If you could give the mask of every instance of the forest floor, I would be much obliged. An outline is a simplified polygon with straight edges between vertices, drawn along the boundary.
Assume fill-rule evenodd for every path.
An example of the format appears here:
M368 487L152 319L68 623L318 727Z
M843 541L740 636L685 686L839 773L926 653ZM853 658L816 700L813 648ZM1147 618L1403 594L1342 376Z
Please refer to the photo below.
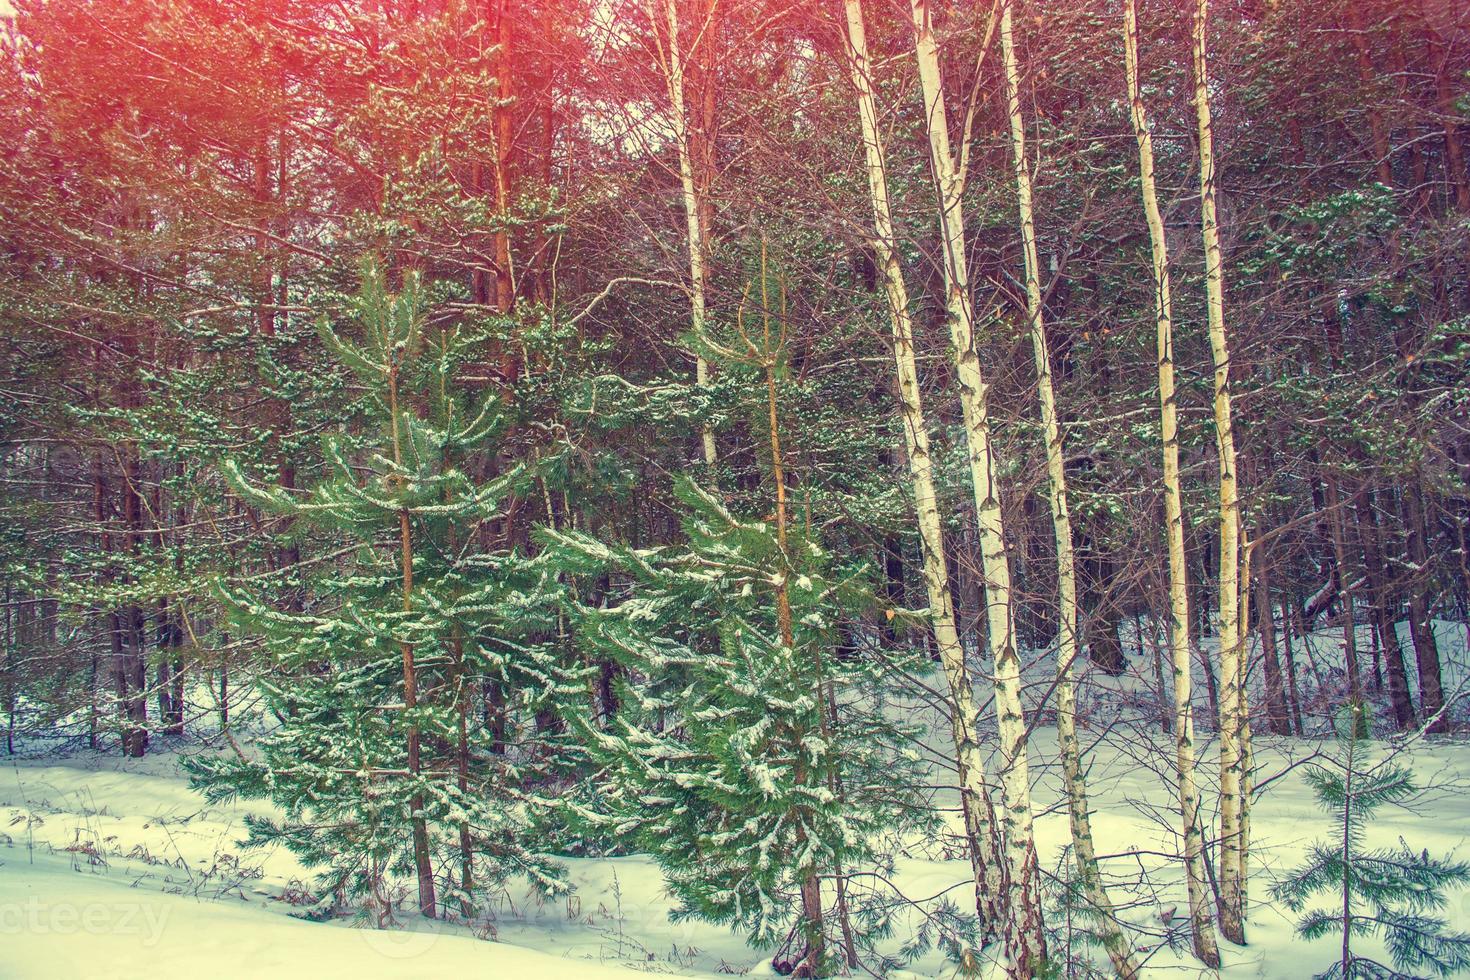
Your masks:
M34 744L0 768L0 978L192 978L199 976L293 978L537 977L628 977L628 970L690 976L729 974L773 975L767 957L724 928L670 920L658 868L641 857L565 859L574 893L543 901L514 883L498 896L488 917L473 927L429 922L405 914L403 930L380 932L341 921L320 924L297 918L311 875L285 850L241 851L245 814L272 812L267 803L210 806L190 789L177 763L181 752L201 751L200 745L167 746L139 761ZM1085 734L1097 847L1151 977L1201 976L1188 950L1183 889L1178 870L1174 796L1167 765L1173 741L1154 726L1101 719L1099 705L1128 700L1122 687L1101 699L1095 686L1091 725ZM1225 976L1302 980L1332 963L1339 940L1302 941L1293 935L1293 914L1269 901L1269 884L1332 829L1302 776L1313 755L1335 751L1331 740L1258 736L1249 946L1224 945ZM1390 846L1402 839L1415 849L1470 858L1470 746L1451 736L1398 745L1375 743L1377 755L1399 750L1425 790L1408 808L1385 810L1369 829L1369 844ZM893 873L854 878L854 901L886 904L893 910L894 933L878 947L894 953L941 901L968 906L968 862L943 837L896 841ZM1047 870L1055 873L1068 838L1053 729L1042 725L1033 739L1039 853ZM1208 821L1213 821L1211 773L1217 770L1216 746L1201 732L1200 755ZM957 971L932 951L894 975L950 977ZM1453 929L1470 931L1470 892L1453 893L1443 914ZM942 792L931 801L956 830L959 822Z

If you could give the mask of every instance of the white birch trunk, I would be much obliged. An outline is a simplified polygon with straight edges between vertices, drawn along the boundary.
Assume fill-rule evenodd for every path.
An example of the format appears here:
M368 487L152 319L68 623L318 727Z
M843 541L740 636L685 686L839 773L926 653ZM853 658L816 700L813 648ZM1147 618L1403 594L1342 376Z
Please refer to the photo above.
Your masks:
M705 332L707 300L707 249L701 219L701 203L694 173L685 96L684 55L680 47L676 0L665 0L663 15L667 25L668 45L662 68L671 105L670 118L677 154L685 221L691 285L691 328L695 338L702 338ZM713 470L717 457L713 429L707 425L700 431L704 463ZM709 365L702 351L696 351L696 385L702 389L708 386ZM650 0L649 15L656 24L657 11Z
M1248 804L1243 792L1248 751L1242 743L1247 710L1242 649L1243 626L1239 618L1240 520L1229 379L1230 359L1224 317L1223 257L1219 239L1207 52L1208 0L1198 0L1193 18L1192 51L1200 160L1201 225L1205 259L1208 331L1214 366L1214 412L1219 470L1220 564L1219 568L1220 720L1220 762L1221 766L1219 915L1222 934L1232 942L1244 944L1246 823Z
M923 571L936 643L949 686L962 809L969 841L977 910L984 934L989 935L997 922L1006 884L994 848L995 837L985 788L983 759L974 728L976 713L973 691L958 634L945 559L927 430L921 400L907 292L897 254L887 186L886 166L879 128L860 0L845 0L848 66L856 93L873 217L872 243L883 280L890 313L902 421L923 553Z
M1006 951L1012 975L1021 975L1045 962L1045 951L1028 774L1026 721L1021 700L1020 662L1012 612L1012 587L987 408L987 389L975 350L973 305L968 282L961 195L962 183L949 144L947 113L938 74L937 52L924 3L914 4L915 23L926 25L916 36L931 155L938 194L951 351L960 387L961 408L966 430L985 588L988 637L994 673L994 698L1002 755L1003 841L1010 880L1007 890Z
M1075 664L1079 654L1079 620L1074 549L1065 466L1063 439L1057 413L1043 309L1030 174L1027 165L1024 121L1020 103L1020 77L1014 42L1010 0L1001 0L1000 37L1019 221L1023 247L1027 321L1033 348L1046 453L1050 505L1057 556L1059 603L1058 666L1056 692L1058 737L1076 862L1087 898L1098 915L1098 930L1116 972L1123 978L1137 977L1139 966L1103 885L1091 832L1086 786L1076 728ZM930 84L939 85L938 60L933 55L932 27L919 12L927 13L927 0L914 0L915 27L920 37L919 52L920 74L926 88L926 104L935 99L928 94ZM935 114L930 114L931 127L936 124Z
M1174 693L1177 785L1181 808L1185 864L1193 944L1197 957L1208 966L1219 967L1220 959L1208 907L1208 895L1195 768L1186 554L1182 509L1177 408L1173 348L1171 287L1164 225L1156 193L1152 141L1140 88L1136 0L1124 0L1124 35L1126 76L1131 119L1138 144L1142 198L1150 237L1155 288L1158 369L1163 453L1163 482L1170 606L1170 646Z

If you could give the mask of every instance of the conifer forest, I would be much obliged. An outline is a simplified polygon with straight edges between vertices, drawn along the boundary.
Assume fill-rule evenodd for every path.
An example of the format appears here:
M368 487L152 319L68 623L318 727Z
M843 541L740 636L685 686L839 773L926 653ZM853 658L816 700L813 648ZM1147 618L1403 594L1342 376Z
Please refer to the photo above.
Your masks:
M1470 8L1464 0L0 0L0 978L695 977L1375 979L1470 976Z

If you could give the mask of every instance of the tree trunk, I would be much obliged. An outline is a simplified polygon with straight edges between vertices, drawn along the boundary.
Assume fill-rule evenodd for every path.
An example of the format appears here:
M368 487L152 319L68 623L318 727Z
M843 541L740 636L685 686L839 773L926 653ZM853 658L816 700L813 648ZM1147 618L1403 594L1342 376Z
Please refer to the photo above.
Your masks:
M470 686L463 655L463 638L456 633L453 642L457 691L455 700L457 729L456 760L456 785L461 795L467 798L470 791L469 777L471 764L468 717L470 710ZM461 912L466 921L471 920L475 911L473 899L474 881L474 846L470 823L463 819L458 825L461 870Z
M122 609L120 617L123 641L118 671L118 694L124 719L123 746L124 754L131 757L144 757L148 746L147 717L146 635L144 611L135 602ZM123 507L125 552L130 562L136 563L140 557L143 517L139 487L141 476L136 446L130 444L122 447L120 452L123 464L120 489Z
M950 148L950 124L928 0L913 0L914 42L929 134L929 156L938 193L939 227L944 244L944 288L954 368L960 387L960 406L970 452L970 474L979 528L980 566L985 577L986 637L995 674L995 719L1000 732L1005 866L1010 874L1004 944L1011 976L1028 976L1047 959L1030 799L1026 718L1020 695L1020 656L1017 646L1010 572L985 387L975 346L975 317L964 245L963 181ZM1047 443L1047 471L1051 481L1051 510L1057 547L1061 627L1058 654L1058 719L1064 751L1077 752L1075 716L1059 717L1076 709L1071 677L1078 647L1075 564L1072 559L1072 525L1069 518L1047 344L1039 315L1042 289L1028 278L1028 295L1036 295L1032 334ZM1011 134L1025 140L1016 93L1016 71L1010 37L1010 5L1001 6L1001 42L1008 52L1007 88L1011 109ZM1035 266L1035 239L1030 233L1030 186L1017 187L1031 267ZM1079 866L1091 855L1091 836L1084 799L1073 799L1073 817L1082 814ZM1111 908L1101 890L1101 877L1091 876L1101 911L1106 918ZM1068 777L1083 774L1078 759L1074 768L1066 765ZM1127 956L1126 944L1119 935L1113 946ZM1069 781L1069 791L1085 793L1085 787ZM1022 164L1017 172L1025 176L1025 149L1021 146Z
M1428 531L1421 488L1412 478L1404 488L1403 497L1408 556L1413 571L1408 586L1410 628L1418 675L1421 714L1428 731L1438 733L1448 729L1442 681L1441 664L1433 627L1433 597L1431 593L1432 576L1426 540Z
M985 784L983 758L975 731L974 693L957 630L942 536L926 422L921 399L907 291L898 259L889 201L886 172L860 0L845 0L847 62L855 91L865 153L866 173L873 215L872 243L885 289L891 323L900 412L920 537L924 580L934 638L947 681L961 803L974 882L975 899L983 936L993 936L1004 907L1004 887Z
M763 239L761 246L761 302L764 343L763 367L767 402L771 472L774 491L774 511L778 546L785 564L789 567L787 487L780 435L776 373L779 357L771 332L771 307L767 294L766 246ZM825 937L819 867L805 868L801 889L803 928L808 948L797 974L809 977L821 976L825 958ZM791 739L796 758L795 781L814 792L825 782L812 770L802 747L811 730L798 722ZM782 576L776 586L778 630L783 646L795 653L795 643L788 577ZM813 664L813 675L818 698L819 729L824 741L830 744L822 663L819 653ZM781 310L784 330L785 306L783 292Z
M1384 563L1375 507L1371 493L1364 491L1358 498L1357 507L1362 534L1366 572L1371 590L1374 625L1383 651L1385 679L1396 726L1401 731L1414 724L1415 713L1410 694L1405 661L1395 624L1400 605L1396 589L1389 579Z
M1378 181L1386 187L1393 186L1391 147L1388 129L1385 124L1381 110L1375 105L1369 105L1368 110L1372 146L1374 155L1373 166ZM1372 61L1370 41L1357 3L1346 3L1343 8L1347 17L1348 33L1357 55L1360 80L1366 85L1371 85L1376 80L1377 70Z
M946 301L953 357L969 451L969 467L975 501L985 593L988 644L994 672L994 701L1002 753L1003 841L1009 879L1005 941L1010 972L1017 977L1039 968L1046 958L1039 880L1036 864L1027 757L1027 726L1021 699L1020 661L1014 625L1012 583L990 429L986 387L975 348L974 314L966 260L961 176L951 151L942 76L927 0L914 0L912 7L917 54L941 231ZM1002 36L1008 28L1009 6L1002 4ZM1070 527L1066 527L1066 557L1070 557ZM1075 623L1075 587L1070 598ZM1071 657L1063 652L1069 671ZM1069 637L1075 645L1075 628Z
M700 182L696 180L686 104L685 81L685 54L680 48L677 0L664 0L663 15L667 29L667 49L663 51L661 67L671 105L670 118L677 154L683 205L686 221L686 242L691 285L691 329L695 338L701 338L705 332L707 311L707 280L708 244L705 240L705 222L702 218L705 207L701 200ZM706 424L701 431L701 443L704 462L713 471L717 458L714 430ZM696 351L696 385L703 390L709 382L709 364L702 351ZM656 24L658 18L650 0L650 15ZM704 39L702 30L697 36L696 46Z
M424 795L417 785L421 778L421 741L418 726L410 721L407 727L407 770L415 787L410 799L412 844L416 872L419 910L425 918L435 918L437 913L431 851L428 834ZM413 578L413 557L410 513L406 508L399 511L400 557L403 612L412 612ZM417 709L417 682L414 644L405 641L401 645L405 713L411 714ZM389 407L395 464L402 472L403 462L397 390L398 379L396 364L388 372ZM400 494L404 489L404 479L400 476L398 480Z
M927 0L913 0L914 48L918 58L929 139L929 154L938 197L939 229L944 247L945 305L969 453L985 593L986 631L995 684L995 716L1000 734L1005 866L1010 874L1004 948L1011 976L1028 976L1047 960L1028 772L1028 729L1020 691L1020 657L1017 646L1010 564L1005 549L1005 534L985 386L975 348L975 318L964 239L963 179L950 147L950 130L939 56ZM1064 476L1059 472L1061 447L1055 419L1050 366L1039 316L1031 323L1041 384L1042 418L1047 425L1048 463L1061 595L1061 647L1058 653L1058 683L1067 690L1058 692L1058 714L1076 710L1070 681L1076 657L1076 578ZM1001 41L1010 45L1010 9L1001 8ZM1091 845L1084 798L1080 803L1084 852ZM1029 187L1020 187L1022 219L1030 219ZM1076 750L1075 725L1061 719L1064 752L1069 731ZM1020 106L1013 101L1013 135L1019 125ZM1103 895L1099 911L1111 909ZM1113 943L1126 956L1126 942ZM1016 72L1011 64L1008 88Z
M904 564L901 540L897 535L887 535L883 540L882 548L883 580L883 593L889 609L903 608L906 599ZM891 619L885 617L879 627L883 643L890 648L899 641Z
M1272 735L1291 735L1290 715L1287 707L1281 662L1278 651L1274 618L1274 607L1271 597L1269 558L1264 545L1258 545L1256 561L1257 569L1255 582L1257 626L1261 639L1265 693L1265 708L1268 725Z
M1305 735L1305 728L1302 714L1300 694L1298 688L1298 678L1293 641L1294 630L1291 614L1293 600L1289 594L1283 592L1281 599L1282 643L1286 681L1287 701L1294 730L1296 735Z
M1362 701L1361 665L1357 644L1352 583L1353 577L1346 540L1346 520L1336 478L1330 474L1324 476L1329 526L1334 550L1335 564L1333 578L1336 583L1342 611L1345 662L1350 699L1355 702Z
M1117 579L1118 563L1114 555L1098 552L1093 563L1097 572L1091 590L1094 598L1087 638L1088 659L1104 672L1115 677L1123 675L1127 668L1126 654L1118 631L1124 619L1122 606L1114 592L1114 585Z
M1125 62L1132 123L1139 150L1141 189L1150 238L1154 283L1163 460L1165 526L1169 573L1170 617L1170 643L1174 698L1175 765L1184 841L1184 857L1193 944L1196 956L1208 966L1218 969L1220 958L1208 909L1203 835L1199 819L1199 794L1195 779L1195 759L1192 699L1188 570L1182 507L1179 442L1172 327L1172 298L1165 229L1156 193L1152 141L1141 93L1136 0L1124 0Z
M1243 945L1246 902L1245 864L1248 845L1245 828L1250 803L1242 788L1247 760L1243 737L1248 717L1242 637L1239 609L1240 523L1230 384L1230 357L1224 317L1224 271L1217 219L1215 170L1207 50L1209 0L1198 0L1193 18L1192 57L1200 164L1201 224L1205 261L1208 330L1214 366L1214 418L1219 468L1220 550L1219 560L1220 734L1221 793L1220 798L1220 885L1219 908L1221 933L1231 941Z
M227 649L230 641L227 634L221 634L222 660L219 671L219 715L221 731L226 732L230 731L229 697L230 691L229 664Z
M494 139L493 177L495 182L496 206L500 220L494 235L495 256L494 303L498 313L505 314L514 309L517 285L510 240L511 174L511 160L514 141L514 130L511 109L515 96L514 32L511 15L514 5L510 0L497 0L495 24L498 51L496 78L497 104L493 111ZM502 349L498 369L503 382L509 384L515 382L518 372L514 355Z
M5 589L4 640L4 658L3 669L0 673L3 678L3 690L0 690L0 695L7 720L6 727L6 743L7 755L15 755L14 743L15 719L17 704L17 663L14 615L12 600L12 585L7 581Z

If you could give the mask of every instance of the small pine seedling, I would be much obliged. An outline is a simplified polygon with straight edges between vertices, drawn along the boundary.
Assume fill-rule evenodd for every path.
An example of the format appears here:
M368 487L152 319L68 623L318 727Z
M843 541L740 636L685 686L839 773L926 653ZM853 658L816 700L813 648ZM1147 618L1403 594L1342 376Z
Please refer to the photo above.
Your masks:
M1431 857L1427 850L1416 851L1401 839L1397 847L1365 849L1365 830L1376 810L1409 800L1419 791L1410 772L1390 759L1370 765L1366 757L1365 705L1354 701L1339 711L1336 726L1342 752L1329 765L1311 767L1306 774L1320 805L1332 815L1337 829L1331 838L1313 844L1307 862L1273 885L1273 896L1299 914L1320 895L1331 903L1305 912L1297 925L1297 934L1309 940L1339 933L1342 939L1339 959L1317 976L1321 980L1375 980L1420 975L1422 970L1444 977L1470 969L1470 934L1447 931L1447 923L1438 913L1446 906L1445 889L1470 884L1470 864ZM1392 967L1356 952L1353 940L1373 936L1384 942Z

